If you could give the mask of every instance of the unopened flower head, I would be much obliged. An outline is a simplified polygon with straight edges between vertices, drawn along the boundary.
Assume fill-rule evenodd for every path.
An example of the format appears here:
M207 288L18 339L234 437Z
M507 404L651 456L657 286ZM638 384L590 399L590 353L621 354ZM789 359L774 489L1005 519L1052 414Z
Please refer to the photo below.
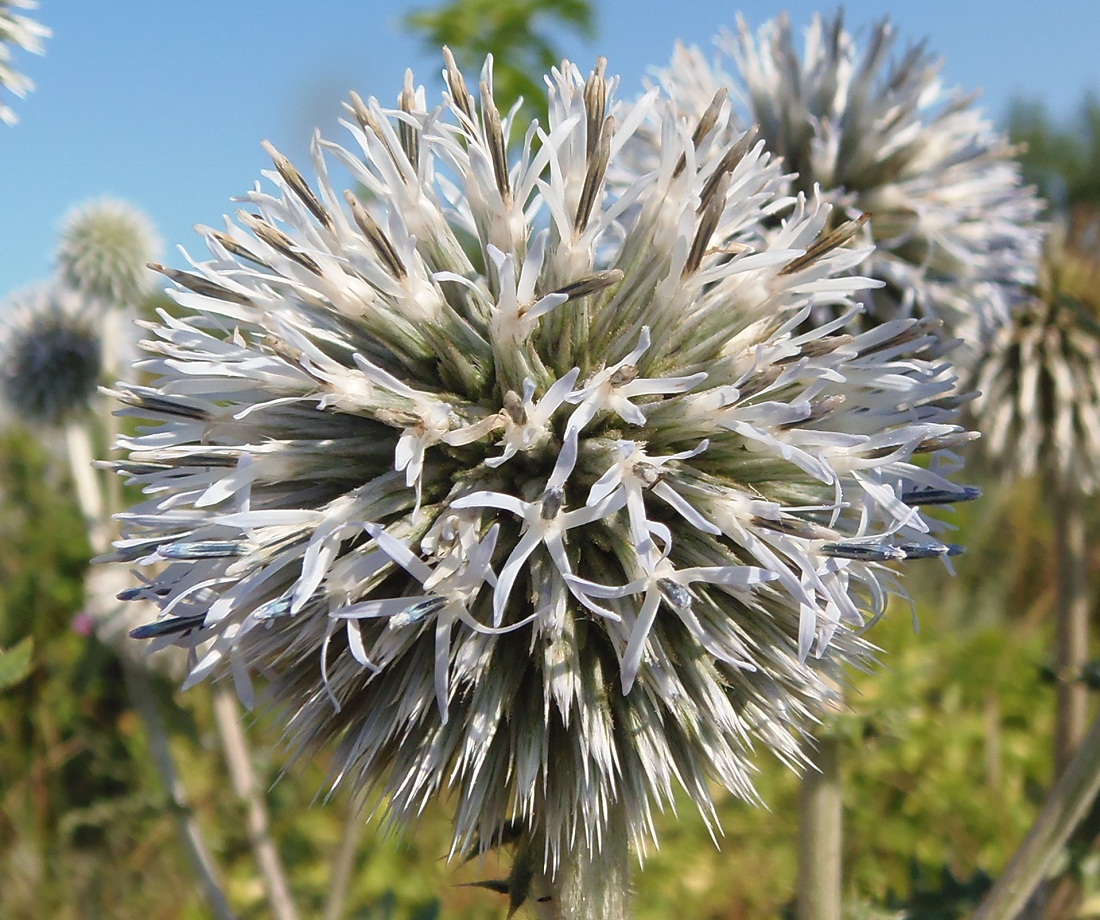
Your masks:
M1021 187L1019 169L1008 141L972 105L973 97L946 91L939 80L940 59L918 44L896 54L894 27L886 18L872 28L863 45L844 28L842 13L831 17L815 16L805 34L804 49L800 55L786 14L764 24L755 35L739 16L736 32L718 38L719 60L712 66L699 50L679 47L662 80L687 110L702 112L717 89L729 90L746 125L756 125L770 152L781 157L797 188L810 195L815 188L847 218L869 215L869 231L877 248L862 270L886 285L859 295L865 306L864 326L903 316L916 316L942 320L945 335L961 337L970 347L968 359L993 330L1006 321L1012 304L1022 299L1021 285L1034 282L1041 232L1035 220L1040 204L1031 189Z
M212 257L172 276L185 317L163 315L146 344L151 384L120 389L128 413L157 423L121 444L130 456L118 465L149 497L127 514L114 558L151 567L136 595L156 601L164 616L136 634L193 648L192 683L225 666L248 700L251 672L262 669L301 746L335 748L336 780L383 792L397 818L412 818L437 791L454 791L457 850L490 843L516 821L555 859L564 849L597 847L614 813L640 846L653 834L653 808L670 804L677 784L711 817L713 781L751 800L754 746L799 763L799 732L832 702L836 665L868 653L859 631L884 609L890 561L953 554L918 507L971 496L946 478L943 451L965 436L944 400L953 383L928 326L904 319L854 337L832 326L799 332L814 304L846 305L865 280L847 275L865 253L844 245L850 232L828 235L829 208L800 199L778 233L759 232L781 178L756 141L727 138L728 105L705 131L655 90L632 107L619 103L601 62L588 78L568 62L550 75L549 125L520 125L495 107L488 64L475 96L451 62L443 104L430 109L410 76L394 111L353 96L350 149L316 138L310 183L281 155L234 225L205 233ZM664 141L658 168L612 186L604 177L640 122L659 117ZM328 162L340 162L362 192L336 193Z
M62 422L86 410L96 392L101 366L101 340L92 317L82 311L79 297L61 286L35 288L14 296L5 307L0 323L0 383L6 401L18 417L27 422L53 424Z
M1000 331L983 358L977 380L980 396L974 402L974 414L983 433L983 451L1009 476L1028 476L1044 471L1067 487L1093 494L1100 483L1100 260L1095 249L1085 250L1063 232L1055 230L1047 238L1039 280L1026 304L1016 312L1011 323Z
M39 4L35 0L0 0L0 88L22 98L35 87L33 82L24 74L15 69L13 47L38 54L43 54L42 40L52 34L48 28L17 11L22 10L35 10ZM16 115L6 103L0 100L0 121L13 125L17 120Z
M135 306L150 289L154 275L146 265L160 254L160 241L151 223L144 213L127 202L109 199L105 199L77 206L64 220L57 256L61 273L69 285L104 306Z

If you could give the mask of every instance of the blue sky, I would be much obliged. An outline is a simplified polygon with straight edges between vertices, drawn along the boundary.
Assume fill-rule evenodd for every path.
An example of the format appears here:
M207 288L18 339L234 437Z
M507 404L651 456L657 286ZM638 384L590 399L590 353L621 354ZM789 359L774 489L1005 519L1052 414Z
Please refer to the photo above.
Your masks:
M308 172L305 150L313 126L339 138L340 104L349 89L392 102L408 66L437 98L440 62L399 26L403 12L432 2L384 3L373 0L188 0L139 4L129 0L42 0L35 17L55 31L42 58L20 53L17 63L38 85L29 99L14 101L20 124L0 130L0 296L48 276L60 220L75 204L107 195L132 201L148 213L166 242L168 263L180 265L177 244L201 254L194 224L221 224L221 215L237 209L231 198L247 190L270 164L259 143L266 137ZM858 27L889 13L905 41L927 38L930 48L944 57L946 82L984 91L983 106L997 118L1014 95L1042 100L1055 114L1069 114L1086 89L1100 87L1100 3L1087 0L1033 3L1022 0L922 0L904 4L851 0L844 5L849 26ZM676 38L705 47L741 8L754 27L786 8L798 28L818 9L833 10L811 2L757 2L742 7L728 0L596 0L599 34L593 43L563 32L559 48L584 66L603 53L629 95L640 85L647 68L666 63Z

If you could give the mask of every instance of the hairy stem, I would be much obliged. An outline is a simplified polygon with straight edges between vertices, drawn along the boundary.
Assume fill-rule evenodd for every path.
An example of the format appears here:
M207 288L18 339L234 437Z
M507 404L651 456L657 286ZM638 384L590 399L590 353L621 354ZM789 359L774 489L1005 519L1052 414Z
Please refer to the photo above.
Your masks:
M621 819L609 823L609 830L603 837L602 846L597 853L589 853L582 847L576 852L564 852L556 873L537 869L532 887L537 903L538 920L630 920L631 887L628 837L625 824Z
M284 868L271 835L269 815L262 795L257 785L244 733L240 721L240 710L236 699L231 690L216 685L213 692L213 708L219 735L235 791L247 808L247 822L250 846L259 869L272 914L278 920L298 920Z

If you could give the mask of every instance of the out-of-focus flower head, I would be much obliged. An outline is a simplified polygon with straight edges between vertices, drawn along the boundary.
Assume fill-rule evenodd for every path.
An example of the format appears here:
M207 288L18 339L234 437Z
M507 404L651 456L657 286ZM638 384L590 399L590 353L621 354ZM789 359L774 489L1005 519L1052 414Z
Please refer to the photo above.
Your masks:
M14 68L13 48L19 48L37 54L43 54L42 39L52 36L51 30L17 11L22 10L35 10L38 6L37 0L0 0L0 88L8 91L21 98L25 97L34 87L33 81ZM17 120L15 113L6 103L0 101L0 121L13 125Z
M4 307L0 322L0 384L6 402L21 420L36 424L58 424L85 411L96 392L102 359L102 342L93 317L84 310L81 298L60 285L36 287L13 296Z
M454 791L456 849L489 845L517 821L554 862L563 849L597 848L615 813L640 847L653 835L653 814L681 785L709 819L713 782L753 800L751 750L761 745L798 764L800 733L832 703L839 665L869 654L861 630L884 610L893 561L953 554L921 507L973 496L948 480L952 446L969 438L955 422L950 370L928 325L904 319L852 336L842 322L802 332L814 306L846 308L869 281L849 274L867 252L848 247L854 224L831 231L829 206L800 197L779 227L763 230L782 178L757 141L729 130L730 106L719 103L702 123L655 90L633 106L620 103L602 62L587 78L568 62L550 75L549 125L520 125L495 107L488 63L475 96L449 58L443 104L430 109L410 73L396 110L352 97L349 148L315 138L312 184L271 147L275 168L226 230L204 231L211 258L168 273L185 314L149 326L147 385L119 388L126 412L153 424L123 441L118 469L148 497L121 518L125 530L112 558L149 571L130 596L158 604L163 616L134 634L193 650L190 684L225 668L250 703L252 673L262 671L298 745L329 750L337 781L384 793L396 818L410 819L440 790ZM659 122L663 144L656 168L605 182L639 123ZM362 191L338 194L330 181L330 160L342 165Z
M972 411L983 434L983 450L1005 474L1014 477L1046 472L1071 489L1094 493L1100 483L1100 249L1095 239L1097 225L1079 226L1069 232L1057 228L1047 236L1038 282L1029 298L987 348L976 384L980 392Z
M67 284L87 297L105 306L134 306L150 291L154 277L147 264L159 256L161 245L157 233L144 213L125 201L103 199L77 206L64 219L57 255L60 271Z
M862 44L844 26L842 13L815 16L807 30L800 55L786 13L764 24L755 35L740 16L735 33L725 32L718 38L719 60L712 66L699 50L679 47L661 81L686 110L701 113L719 88L730 91L744 124L756 125L770 153L781 156L797 190L810 195L816 187L837 210L837 220L867 215L876 249L861 270L886 285L859 295L866 308L861 327L900 317L913 316L942 320L945 336L959 336L970 346L966 360L1008 317L1012 304L1022 299L1021 286L1034 281L1042 232L1035 220L1041 205L1031 188L1023 188L1010 144L973 105L973 97L945 90L939 78L941 60L919 45L895 52L895 29L887 18L876 24Z

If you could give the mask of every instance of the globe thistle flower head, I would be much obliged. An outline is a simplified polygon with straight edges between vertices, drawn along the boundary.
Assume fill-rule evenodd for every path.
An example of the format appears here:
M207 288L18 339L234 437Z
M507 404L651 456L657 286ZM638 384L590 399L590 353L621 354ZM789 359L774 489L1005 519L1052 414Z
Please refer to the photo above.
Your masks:
M892 561L954 554L920 507L972 496L948 479L951 446L969 437L955 424L950 371L931 327L905 319L851 336L840 319L825 328L799 331L817 303L848 309L868 280L850 274L866 253L848 246L854 226L829 232L829 206L800 197L778 230L762 231L782 177L752 135L729 138L726 103L701 125L656 90L626 106L601 62L587 78L569 62L549 74L549 125L520 125L495 107L489 63L474 94L449 57L443 103L430 108L410 74L395 109L352 97L348 147L315 138L312 183L272 147L275 168L226 230L205 230L211 258L168 273L185 314L148 325L146 384L119 387L125 413L153 423L120 444L128 456L116 465L147 497L122 517L124 533L111 558L148 569L131 596L156 603L163 615L134 635L191 649L190 683L227 669L247 702L258 670L296 745L329 752L337 781L384 794L395 820L411 820L433 795L453 793L456 852L490 845L518 823L555 865L563 850L595 850L613 829L644 847L678 784L711 819L712 781L749 800L756 744L797 765L800 734L833 700L837 667L870 653L860 631L884 610ZM629 176L618 160L644 120L658 119L665 142L656 168ZM346 167L362 194L332 188L330 159Z
M1096 247L1084 247L1082 236L1059 229L1051 232L1046 239L1038 283L1025 303L990 344L980 364L977 384L980 394L972 409L983 434L983 452L1009 477L1027 477L1043 471L1065 486L1092 495L1100 484L1100 254Z
M137 208L126 202L112 199L104 199L75 207L64 219L57 255L59 268L67 284L104 306L135 306L151 288L154 275L147 267L148 263L159 255L160 241L149 219Z
M830 17L815 15L800 53L785 13L754 32L739 16L736 31L719 36L719 60L711 65L698 50L680 47L661 79L687 110L700 112L719 86L728 88L745 123L756 125L770 152L782 158L795 188L809 195L817 188L835 208L839 219L870 215L868 230L876 248L862 270L886 284L859 296L866 309L862 326L909 315L941 320L945 335L957 336L975 347L1007 318L1011 304L1022 298L1021 286L1034 281L1041 234L1035 219L1041 205L1031 189L1022 188L1011 145L972 105L973 98L945 90L939 80L940 60L919 44L895 53L895 30L887 18L874 25L863 43L845 28L841 12Z
M24 74L15 69L13 47L37 54L43 54L42 40L50 36L51 30L32 19L16 11L21 10L35 10L39 4L35 0L0 0L0 89L4 89L21 98L25 97L34 87L33 82ZM13 125L18 119L10 106L0 100L0 121Z
M58 424L84 412L96 392L101 368L101 340L92 318L82 311L80 298L61 286L35 288L14 296L5 307L0 336L0 382L5 400L17 416L26 422L38 424Z

